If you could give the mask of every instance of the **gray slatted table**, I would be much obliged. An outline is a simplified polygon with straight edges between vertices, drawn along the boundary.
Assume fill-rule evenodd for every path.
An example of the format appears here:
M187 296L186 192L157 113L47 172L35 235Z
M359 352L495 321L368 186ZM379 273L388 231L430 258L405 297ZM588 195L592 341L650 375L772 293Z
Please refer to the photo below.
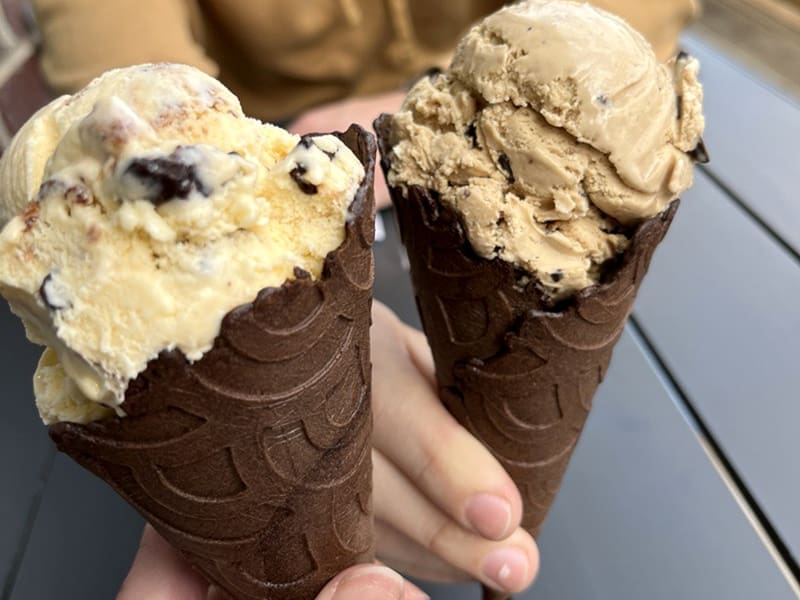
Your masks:
M797 427L800 422L800 304L800 264L764 232L755 227L742 210L732 202L704 174L699 174L695 186L680 210L664 252L656 257L649 279L644 283L635 312L636 318L738 474L797 560L800 555L800 471L796 458L800 455L800 438ZM713 237L703 235L710 224L713 230Z
M707 144L713 161L699 173L689 201L682 206L671 234L669 251L659 254L643 287L635 314L641 326L708 428L714 440L792 556L796 567L800 554L800 472L796 459L800 454L800 436L794 423L800 422L800 226L800 105L773 92L698 40L689 37L685 46L702 60L701 78L705 84L708 119Z
M789 368L797 357L797 309L788 292L799 286L797 259L800 206L795 199L798 161L790 153L800 110L745 75L696 39L686 45L703 60L709 118L708 142L714 161L685 200L672 233L659 252L636 308L636 323L625 332L542 538L543 570L539 581L524 598L569 600L663 598L798 599L796 566L798 473L790 457L798 455L800 436L791 437L792 425L798 422L797 377ZM5 399L0 415L0 600L85 599L112 598L135 550L141 526L140 518L100 482L60 455L55 460L44 429L37 421L30 392L30 375L39 351L22 340L21 329L3 306L0 313ZM388 240L376 248L376 296L391 305L408 322L418 324L395 228L387 222ZM435 599L477 598L476 586L428 586ZM741 287L743 265L751 265L759 286ZM716 247L697 234L712 230ZM751 354L741 353L740 339L750 341ZM731 313L750 317L731 322Z
M685 36L684 47L701 61L701 78L705 88L704 106L708 118L705 138L713 161L706 167L737 199L760 219L796 252L800 252L800 132L800 105L796 99L790 99L773 90L695 37Z
M33 398L31 377L41 350L26 342L21 322L10 312L6 303L0 300L0 378L3 382L2 405L0 409L0 498L0 592L4 589L22 557L28 530L36 515L39 500L52 463L54 451L36 413Z
M59 453L55 459L29 539L24 560L18 573L11 599L47 600L66 599L97 600L114 598L130 566L140 538L144 522L110 487L83 469L66 456Z

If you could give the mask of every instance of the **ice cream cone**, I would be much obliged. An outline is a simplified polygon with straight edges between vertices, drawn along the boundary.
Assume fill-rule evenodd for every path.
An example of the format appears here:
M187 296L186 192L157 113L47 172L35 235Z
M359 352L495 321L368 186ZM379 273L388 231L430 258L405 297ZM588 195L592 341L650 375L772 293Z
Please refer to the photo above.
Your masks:
M606 372L614 346L620 336L653 253L669 227L678 205L677 200L663 213L640 224L634 232L629 246L601 284L586 289L561 305L549 303L538 289L508 262L481 258L472 249L456 214L437 200L436 192L410 185L405 193L399 188L390 188L403 242L407 249L412 280L423 327L433 353L440 398L457 420L491 450L514 480L523 496L523 527L536 537L552 504L591 407L593 397ZM384 116L376 122L384 172L390 173L390 117ZM507 597L487 589L488 598Z
M339 136L364 164L366 175L351 205L343 244L327 256L321 278L316 281L302 271L280 287L263 289L253 303L238 307L226 315L212 349L193 364L177 351L161 353L128 387L122 407L127 416L98 421L85 425L59 423L49 431L59 448L111 485L205 576L237 599L269 600L312 599L332 576L352 564L373 560L370 439L371 428L369 334L373 261L371 251L374 221L373 174L375 146L372 136L355 126Z

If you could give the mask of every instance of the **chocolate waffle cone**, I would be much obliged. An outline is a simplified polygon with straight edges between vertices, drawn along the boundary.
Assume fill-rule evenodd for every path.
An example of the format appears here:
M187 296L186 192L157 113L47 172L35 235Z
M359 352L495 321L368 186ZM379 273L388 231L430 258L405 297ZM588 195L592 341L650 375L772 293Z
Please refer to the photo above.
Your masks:
M122 406L127 416L81 425L61 423L49 429L60 450L106 481L212 582L237 599L284 600L313 599L329 579L348 566L373 560L370 439L371 431L369 335L373 263L371 248L374 224L373 182L375 139L355 125L339 136L365 165L366 176L351 205L344 243L326 257L322 276L317 282L301 271L280 287L263 289L254 302L234 309L225 318L212 349L193 364L177 351L162 353L130 384Z
M408 253L411 275L422 324L433 354L440 398L456 419L491 450L516 483L523 497L523 527L536 538L553 501L592 404L592 399L607 370L614 345L618 341L654 251L667 232L678 206L677 199L666 211L641 224L634 233L628 248L599 285L585 289L563 305L552 306L535 286L507 261L482 259L472 250L457 215L438 201L434 191L412 186L404 193L400 188L390 188L402 238ZM390 120L384 115L376 123L384 173L390 172ZM507 595L486 590L487 598L503 598Z

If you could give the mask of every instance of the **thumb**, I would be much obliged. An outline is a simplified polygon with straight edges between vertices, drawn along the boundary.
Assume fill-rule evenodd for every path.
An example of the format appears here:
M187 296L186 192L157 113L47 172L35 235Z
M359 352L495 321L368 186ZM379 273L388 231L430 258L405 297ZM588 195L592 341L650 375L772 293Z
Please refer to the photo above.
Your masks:
M329 582L319 595L316 600L405 600L409 598L419 598L423 596L410 596L405 593L410 588L414 587L410 584L406 585L404 579L396 572L386 567L372 564L365 564L352 567L342 572Z

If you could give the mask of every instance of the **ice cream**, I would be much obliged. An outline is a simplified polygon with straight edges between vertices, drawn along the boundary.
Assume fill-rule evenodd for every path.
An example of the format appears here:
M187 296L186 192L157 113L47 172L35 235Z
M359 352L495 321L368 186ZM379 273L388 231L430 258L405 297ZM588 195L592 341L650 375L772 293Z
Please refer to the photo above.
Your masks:
M124 411L121 407L128 386L161 351L178 350L191 361L199 360L213 345L224 316L237 306L253 301L259 291L309 273L313 281L321 275L325 257L343 242L350 204L366 173L360 160L335 136L300 137L244 116L237 99L217 81L187 66L159 63L111 71L74 96L59 98L35 115L15 139L0 163L0 290L25 323L30 339L47 347L34 380L39 412L46 423L66 420L81 423Z
M662 211L691 184L693 163L703 154L701 136L704 125L697 61L683 54L665 65L659 64L647 41L619 18L586 4L564 1L532 0L505 7L472 29L462 41L448 70L419 81L391 122L390 184L404 189L416 185L435 191L443 204L458 213L473 249L484 259L499 257L532 276L547 296L558 301L602 280L605 266L626 249L633 227Z

